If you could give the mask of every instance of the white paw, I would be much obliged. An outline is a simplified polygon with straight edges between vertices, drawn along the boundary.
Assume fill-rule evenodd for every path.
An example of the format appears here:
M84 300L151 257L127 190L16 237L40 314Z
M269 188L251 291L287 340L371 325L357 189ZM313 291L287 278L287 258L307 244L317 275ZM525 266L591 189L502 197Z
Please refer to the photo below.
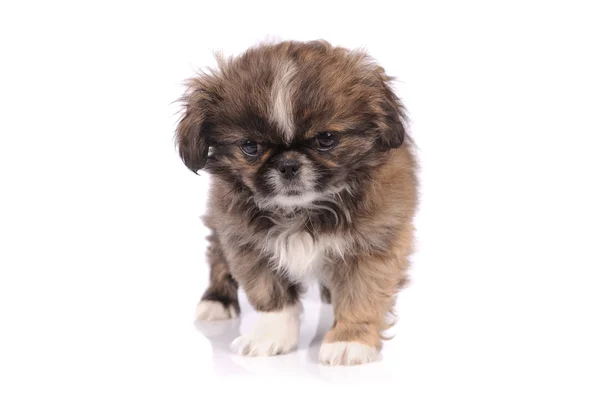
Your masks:
M301 309L300 305L295 305L276 312L259 312L259 317L252 329L250 333L241 336L235 339L231 345L231 349L236 353L240 355L251 356L272 356L289 352L297 348L299 335L299 320Z
M235 309L232 305L225 307L221 302L215 301L206 300L202 300L197 306L196 311L196 320L208 321L225 320L231 319L237 317L237 313Z
M334 365L356 365L376 361L379 356L379 352L376 348L357 342L333 342L331 343L323 343L320 349L319 358L320 362L324 364Z

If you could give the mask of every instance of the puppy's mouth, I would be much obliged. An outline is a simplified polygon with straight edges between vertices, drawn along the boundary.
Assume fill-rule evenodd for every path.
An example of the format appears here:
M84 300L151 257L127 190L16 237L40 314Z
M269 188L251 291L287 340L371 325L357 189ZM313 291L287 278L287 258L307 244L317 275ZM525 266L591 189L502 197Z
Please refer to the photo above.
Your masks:
M281 208L295 208L306 207L323 196L323 194L315 191L312 185L297 181L282 184L268 199L268 202L273 206Z
M284 194L278 194L273 197L270 202L277 206L286 208L290 208L305 207L311 204L321 196L320 194L314 191L302 192L295 191L291 191Z
M345 190L349 190L348 186L344 185L332 187L324 191L317 191L313 188L302 190L284 190L266 197L262 197L257 203L260 207L270 209L278 209L287 212L291 212L302 209L308 209L316 207L319 208L323 205L318 206L314 203L323 202L330 202L340 193Z
M259 197L259 205L269 208L296 208L308 206L323 195L315 190L315 184L316 176L311 165L304 163L301 168L292 175L283 174L281 170L273 169L266 175L265 179L268 189L263 191Z
M280 210L285 213L298 211L304 209L322 209L327 202L335 202L339 193L350 188L340 179L332 180L320 171L309 161L301 157L300 162L295 169L289 170L289 164L284 163L268 170L261 176L255 192L254 200L259 207L265 209Z

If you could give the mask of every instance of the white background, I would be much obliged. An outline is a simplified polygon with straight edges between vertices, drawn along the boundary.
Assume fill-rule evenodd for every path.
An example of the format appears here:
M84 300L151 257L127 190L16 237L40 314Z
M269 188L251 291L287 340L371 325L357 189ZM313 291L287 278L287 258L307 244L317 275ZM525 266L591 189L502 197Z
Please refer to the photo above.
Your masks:
M283 397L305 394L320 395L314 384L336 383L335 395L372 395L374 387L396 397L529 397L599 398L600 394L600 227L599 15L592 3L564 2L387 2L370 0L363 2L203 2L1 2L0 19L0 398L125 398L186 398L227 397L235 392ZM205 230L201 223L208 178L191 174L177 157L172 140L182 81L201 67L213 65L212 50L235 54L258 41L272 38L304 40L322 38L346 47L365 47L398 80L396 88L408 107L422 165L422 200L417 222L419 242L411 273L413 283L400 294L396 338L385 345L382 362L362 367L333 369L315 364L319 336L327 327L331 311L309 295L299 353L270 359L245 359L230 355L226 347L240 325L233 323L207 330L192 323L195 305L206 285ZM241 329L247 329L254 315L245 301Z

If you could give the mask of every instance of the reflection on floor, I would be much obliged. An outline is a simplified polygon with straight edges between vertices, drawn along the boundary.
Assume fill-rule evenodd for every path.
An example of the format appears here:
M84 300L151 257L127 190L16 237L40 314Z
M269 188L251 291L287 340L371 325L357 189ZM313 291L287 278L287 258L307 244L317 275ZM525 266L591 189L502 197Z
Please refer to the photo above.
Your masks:
M246 374L255 376L260 375L274 377L278 375L295 376L301 374L310 374L331 381L351 379L367 379L371 381L381 379L386 379L386 361L381 361L365 365L345 367L334 367L322 365L318 362L319 349L324 335L331 327L333 323L333 313L331 305L326 305L321 303L317 293L311 290L303 301L304 310L301 322L299 345L298 350L288 354L271 357L245 357L234 354L229 347L230 343L243 332L248 332L255 320L257 315L248 302L246 297L242 294L239 299L242 310L241 317L233 320L206 322L197 321L195 325L198 331L202 333L212 346L212 358L215 370L219 375L235 375Z

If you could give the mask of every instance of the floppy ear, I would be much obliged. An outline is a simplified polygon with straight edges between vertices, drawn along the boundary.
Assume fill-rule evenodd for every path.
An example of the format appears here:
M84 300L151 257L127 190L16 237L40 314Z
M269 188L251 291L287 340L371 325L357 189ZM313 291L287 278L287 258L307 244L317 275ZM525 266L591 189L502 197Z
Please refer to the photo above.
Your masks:
M185 112L178 124L176 131L176 139L180 157L188 169L195 173L206 165L209 151L209 135L212 124L208 121L209 109L211 102L208 93L205 88L200 87L203 83L199 80L193 80L188 83L188 91L182 98L185 108Z
M391 79L382 72L381 75L383 82L383 95L381 103L381 108L384 114L383 123L380 124L380 134L377 141L381 149L385 149L398 148L403 144L406 134L405 126L406 120L405 110L399 98L394 93L389 84Z

